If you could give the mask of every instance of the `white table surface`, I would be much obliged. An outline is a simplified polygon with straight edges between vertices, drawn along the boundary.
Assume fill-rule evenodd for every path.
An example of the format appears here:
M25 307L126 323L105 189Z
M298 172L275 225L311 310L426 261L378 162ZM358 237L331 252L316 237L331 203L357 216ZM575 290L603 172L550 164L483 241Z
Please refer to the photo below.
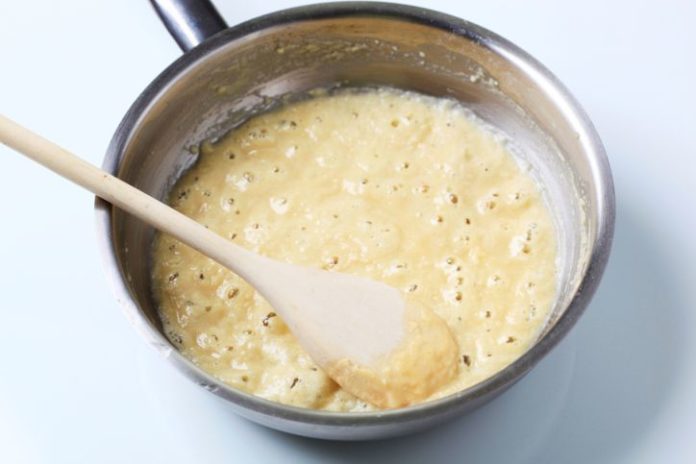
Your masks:
M184 379L146 346L123 317L106 284L96 246L91 195L2 147L0 156L0 463L247 462L328 462L607 463L696 463L696 178L696 4L686 0L656 1L443 1L428 1L427 6L472 20L511 39L541 60L567 84L588 111L605 143L615 175L619 213L613 253L598 295L572 334L523 381L490 405L440 428L408 438L372 443L331 443L299 438L265 429L233 415L214 397ZM145 0L100 1L96 0L0 0L0 110L99 165L114 128L136 95L180 53ZM230 24L302 1L217 2Z

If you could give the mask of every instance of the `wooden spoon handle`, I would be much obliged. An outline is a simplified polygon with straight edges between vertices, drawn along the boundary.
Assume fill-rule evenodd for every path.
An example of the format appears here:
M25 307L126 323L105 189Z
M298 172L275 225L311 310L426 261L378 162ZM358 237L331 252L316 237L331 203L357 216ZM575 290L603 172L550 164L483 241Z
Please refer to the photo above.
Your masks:
M254 263L256 255L232 243L179 212L121 180L85 161L66 150L0 114L0 142L32 159L42 165L92 192L99 197L146 222L158 229L169 234L238 273L242 277L248 280L249 273L254 271Z

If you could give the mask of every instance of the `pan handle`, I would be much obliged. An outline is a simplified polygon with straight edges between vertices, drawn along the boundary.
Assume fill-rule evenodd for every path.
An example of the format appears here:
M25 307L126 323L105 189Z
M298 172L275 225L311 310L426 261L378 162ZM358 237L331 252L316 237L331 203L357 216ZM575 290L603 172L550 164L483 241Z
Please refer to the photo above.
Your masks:
M182 50L185 52L193 48L209 37L227 28L227 25L213 4L208 0L150 0L151 4L169 32Z

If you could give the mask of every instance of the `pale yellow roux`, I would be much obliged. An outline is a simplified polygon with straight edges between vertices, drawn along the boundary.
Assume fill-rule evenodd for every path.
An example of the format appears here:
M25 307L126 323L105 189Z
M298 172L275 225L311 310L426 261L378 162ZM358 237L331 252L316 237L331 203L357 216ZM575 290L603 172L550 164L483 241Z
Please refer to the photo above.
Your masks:
M484 380L520 356L536 338L547 316L555 294L555 231L535 181L521 170L499 137L486 130L456 103L401 92L382 90L314 98L250 120L216 144L204 144L197 164L183 176L170 193L172 206L239 244L275 259L376 278L403 290L411 299L431 308L447 323L460 349L455 378L430 396L433 400ZM374 408L344 391L315 366L265 300L237 276L170 237L160 235L154 247L153 287L167 335L188 358L230 385L268 399L304 407L340 411L360 411Z

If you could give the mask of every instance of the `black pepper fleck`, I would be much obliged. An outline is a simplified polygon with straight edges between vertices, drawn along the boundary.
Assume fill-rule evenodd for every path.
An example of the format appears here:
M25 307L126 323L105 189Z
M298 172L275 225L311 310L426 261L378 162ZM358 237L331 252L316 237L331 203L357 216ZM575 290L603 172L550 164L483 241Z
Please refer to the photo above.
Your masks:
M262 321L263 326L268 327L270 319L277 316L278 315L274 312L270 312Z
M233 298L239 293L239 289L237 288L233 288L229 290L228 289L227 297L228 299L232 299Z

